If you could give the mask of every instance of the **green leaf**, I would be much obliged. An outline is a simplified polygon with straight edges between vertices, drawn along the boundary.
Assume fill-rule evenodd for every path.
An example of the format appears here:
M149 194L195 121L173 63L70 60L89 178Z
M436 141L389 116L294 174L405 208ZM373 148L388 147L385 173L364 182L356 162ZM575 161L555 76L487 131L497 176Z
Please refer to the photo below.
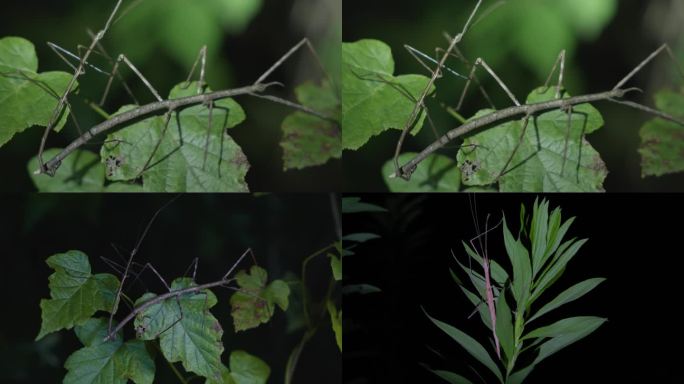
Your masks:
M518 313L525 309L532 285L532 276L529 255L527 250L519 240L515 240L507 226L506 221L504 217L503 230L505 247L513 268L513 278L512 282L513 294L517 304L516 309Z
M586 317L577 317L561 320L551 325L534 330L523 338L542 337L552 337L539 346L539 354L532 364L535 365L560 350L592 333L602 325L608 319L588 316Z
M42 312L42 325L36 341L48 334L63 329L70 329L74 326L82 324L98 311L111 311L119 285L119 281L115 276L108 274L100 274L92 275L88 257L81 251L72 250L49 257L46 262L55 272L49 276L50 299L42 299L40 305Z
M379 238L380 238L380 236L376 234L370 233L352 233L354 234L350 234L343 236L342 240L345 241L361 242L365 242L372 239Z
M419 364L442 379L452 384L473 384L471 381L464 377L453 372L442 370L435 370L426 365L427 364Z
M106 384L126 384L130 380L138 384L152 384L154 380L155 370L154 360L147 350L143 341L139 340L132 340L124 343L120 333L112 340L103 343L103 337L107 334L108 320L100 318L91 318L81 326L76 326L76 333L85 346L70 355L64 365L68 372L64 379L63 384L89 384L93 383Z
M341 353L342 351L342 310L338 311L333 301L329 299L326 304L327 308L331 321L331 325L335 335L337 345Z
M388 210L375 204L365 203L361 202L359 197L342 197L342 213L347 213L370 212L385 212Z
M471 163L472 172L463 173L463 184L471 186L480 186L494 184L513 152L515 154L498 181L500 191L521 192L586 192L603 191L603 183L607 175L606 166L596 151L583 136L600 128L603 124L603 120L599 112L588 103L573 107L572 124L568 135L568 114L557 110L530 117L524 138L520 141L523 125L520 120L509 121L466 138L457 155L458 167L464 167ZM529 94L527 103L541 102L553 99L555 88L550 88L544 92L542 87ZM471 120L482 117L494 112L490 110L481 110ZM562 97L570 97L565 92Z
M336 256L330 253L328 253L328 257L330 258L330 263L333 276L336 281L338 281L342 280L342 261Z
M342 121L343 133L342 140L344 149L356 150L362 146L372 137L390 129L402 129L414 108L415 102L430 81L427 77L419 75L410 75L394 76L394 62L390 47L381 41L366 39L351 43L342 43ZM422 127L425 114L421 112L413 129L414 134Z
M509 277L507 272L501 267L499 263L494 260L490 259L490 264L491 276L498 285L502 286L506 281ZM461 241L462 244L467 254L477 262L479 266L483 265L483 261L482 257L478 254L465 242Z
M151 305L137 314L134 323L138 338L145 340L152 340L159 338L160 348L165 358L170 362L181 362L186 370L207 378L218 378L221 374L221 355L224 349L221 339L223 331L219 322L208 310L216 304L217 300L212 291L206 290L180 295L175 298L169 298L158 303ZM171 291L181 290L197 285L189 278L178 278L171 283ZM146 293L136 301L136 308L158 296L152 293Z
M105 187L104 192L107 193L143 193L143 185L139 184L120 182L116 182L110 184Z
M574 285L562 292L555 298L545 305L530 318L527 321L528 323L541 316L563 305L578 299L588 293L605 280L605 278L591 278Z
M567 264L575 255L578 252L582 245L586 243L587 239L576 241L574 239L567 242L570 244L567 248L562 246L559 249L559 251L564 250L562 253L557 251L556 254L551 262L550 267L546 273L541 276L535 288L529 301L529 305L536 300L554 281L561 276L564 271Z
M661 176L666 174L684 171L684 126L676 123L658 118L650 120L643 125L640 130L641 143L638 150L641 155L642 177L651 176ZM684 88L679 92L668 90L662 90L655 95L655 102L658 109L679 118L684 120Z
M19 37L5 37L0 39L0 115L2 119L0 126L0 147L6 143L15 135L34 125L47 126L60 99L73 75L63 72L49 72L37 73L38 63L34 46L31 42ZM65 123L70 110L66 106L54 130L59 131Z
M500 382L504 382L502 376L496 364L481 344L480 344L474 339L465 333L450 325L433 318L423 309L424 312L429 319L442 330L453 339L481 363L491 370Z
M105 164L116 161L118 166L107 169L107 179L115 181L125 181L135 179L148 161L147 169L143 174L143 183L145 191L152 192L244 192L249 190L244 179L250 165L241 149L225 131L244 121L245 117L244 110L233 100L228 98L214 102L211 127L208 133L209 107L204 105L198 105L173 112L166 128L166 118L162 116L154 116L135 123L107 136L106 143L101 150L101 161ZM192 82L185 89L181 83L170 92L169 99L175 99L197 94L197 82ZM122 113L136 107L132 106L124 106L116 114ZM207 149L205 162L205 144Z
M233 294L230 299L231 309L231 313L233 317L235 331L238 332L257 327L262 323L268 322L274 313L275 305L279 306L283 311L287 310L289 304L288 299L290 292L288 285L283 280L275 280L267 285L267 271L260 267L255 265L251 267L250 272L240 271L236 276L237 283L242 290Z
M359 294L363 294L376 293L381 292L381 289L375 286L368 284L348 284L350 285L345 285L342 289L343 294L350 294L354 293Z
M412 175L409 181L396 177L391 177L395 172L395 165L393 159L389 160L383 165L382 170L383 178L390 191L399 193L406 192L457 192L460 188L461 173L455 161L446 156L438 154L433 154L420 163ZM409 161L418 154L408 152L400 155L399 160L400 166Z
M39 169L39 164L38 157L34 156L29 162L27 168L31 178L38 191L43 192L102 192L104 185L105 171L103 166L99 162L98 156L90 151L80 150L76 150L69 156L65 158L53 177L43 174L34 174L35 170ZM43 155L44 161L47 161L61 152L61 148L52 148L44 151Z
M534 277L541 268L547 248L548 232L548 208L549 202L545 199L539 204L535 203L533 209L532 222L532 226L530 234L530 239L532 242L532 276Z
M496 300L496 334L508 362L514 357L515 348L514 331L513 327L511 310L506 301L503 290Z
M535 366L536 365L532 364L527 367L519 370L511 375L506 382L506 384L522 384L523 382L526 378L532 371L535 367Z
M270 367L261 359L242 350L236 350L231 353L230 358L230 369L222 365L221 380L216 380L209 378L205 384L266 384L270 374Z
M324 81L320 87L308 81L294 89L298 100L301 104L336 120L336 123L299 111L295 112L286 117L282 123L283 135L280 145L283 149L284 170L301 169L326 163L330 158L341 158L342 153L340 128L339 124L340 106L339 96L335 94L334 90L328 81Z

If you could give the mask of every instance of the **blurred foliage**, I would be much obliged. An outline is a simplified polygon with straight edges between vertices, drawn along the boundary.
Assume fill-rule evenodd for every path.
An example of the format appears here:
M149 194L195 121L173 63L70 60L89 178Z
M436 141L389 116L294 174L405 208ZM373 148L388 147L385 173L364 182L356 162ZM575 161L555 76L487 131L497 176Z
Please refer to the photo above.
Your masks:
M671 45L680 64L684 64L684 5L681 1L635 2L608 0L485 0L474 24L459 47L469 62L481 56L519 99L544 82L561 50L567 50L564 83L568 92L576 95L610 89L663 42ZM444 31L452 36L460 31L477 1L473 0L428 0L421 2L404 2L347 0L344 4L344 43L370 38L382 40L392 48L397 73L429 74L402 46L407 44L433 56L437 47L447 47ZM611 171L605 182L606 190L684 190L684 175L678 174L660 178L641 179L638 129L641 122L648 120L650 116L621 106L603 103L597 106L605 118L606 128L593 135L591 140ZM399 134L387 132L370 140L364 151L344 153L346 190L387 190L380 169L393 154ZM641 71L628 85L643 88L646 94L636 97L634 101L652 105L652 94L661 87L678 88L682 81L670 60L662 56ZM437 99L427 100L434 122L440 134L460 123L442 110L457 104L465 82L449 75L437 81ZM478 76L498 108L509 106L511 101L485 71L478 71ZM471 89L460 112L468 117L488 105L476 89ZM420 151L436 139L431 130L424 130L415 138L410 139L404 147L405 152ZM462 74L464 65L451 57L446 64ZM456 147L442 153L455 157Z
M111 57L124 53L161 94L167 94L174 85L186 79L202 45L207 45L206 81L216 90L250 84L303 37L309 37L320 56L325 69L338 84L341 31L341 0L124 0L119 17L101 43ZM78 52L79 46L90 42L88 31L95 32L101 28L116 1L85 2L76 0L51 1L47 0L10 0L3 3L4 10L0 15L0 36L22 36L35 44L40 62L40 71L53 70L70 71L69 67L45 45L50 41L72 52ZM247 121L231 133L243 149L253 166L246 179L253 190L329 190L338 188L340 161L331 161L314 169L284 172L280 140L283 135L280 124L292 110L284 106L253 98L246 97L239 100L248 115ZM41 133L39 129L31 129L16 137L0 151L1 175L14 183L2 185L5 190L33 190L29 176L16 164L24 164L37 153ZM294 88L306 81L320 81L323 75L310 53L303 50L296 54L268 79L283 82L286 87L274 93L278 96L295 101ZM80 81L79 95L71 99L81 130L100 122L101 117L87 105L89 101L99 101L107 81L107 77L90 70ZM122 75L142 104L155 99L129 68L122 68ZM111 114L121 105L130 104L131 99L116 81L104 110ZM61 136L50 137L49 147L65 146L79 134L71 122ZM112 66L107 58L94 54L91 63L106 70Z

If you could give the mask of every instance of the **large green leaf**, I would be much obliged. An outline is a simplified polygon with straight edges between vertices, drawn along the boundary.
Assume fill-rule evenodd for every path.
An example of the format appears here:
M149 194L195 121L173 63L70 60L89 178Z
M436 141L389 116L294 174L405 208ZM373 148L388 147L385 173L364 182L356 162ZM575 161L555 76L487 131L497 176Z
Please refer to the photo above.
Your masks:
M210 378L206 381L206 384L266 384L270 373L270 367L261 359L242 350L231 351L230 360L230 369L222 365L221 379L217 380Z
M547 249L548 233L548 210L549 202L545 198L539 205L536 199L533 208L532 221L530 233L530 239L532 243L532 252L531 256L532 266L532 276L534 277L540 269Z
M496 301L496 334L508 362L512 359L515 350L514 329L513 327L511 310L506 301L504 292L502 292L498 297Z
M499 380L500 382L504 382L500 371L495 362L480 343L470 336L456 328L448 324L438 320L432 317L423 309L424 312L429 319L442 330L453 339L481 363L487 367Z
M0 40L0 121L0 147L9 141L15 134L35 125L47 126L58 103L59 99L66 89L72 75L64 72L48 72L38 73L38 61L34 46L31 42L19 37L5 37ZM66 107L54 129L59 130L67 120L69 109Z
M583 192L602 191L607 172L606 166L596 151L583 136L600 128L604 123L599 111L587 103L573 107L572 122L568 133L568 113L557 110L530 117L525 134L521 139L523 124L521 120L513 120L485 130L465 139L463 145L457 155L459 167L472 163L473 172L463 173L463 181L464 185L479 186L494 184L510 156L514 154L505 171L498 180L499 190L513 192ZM526 103L536 103L553 99L555 88L545 90L541 88L531 92ZM471 120L479 118L494 112L490 110L481 110ZM567 93L563 93L563 97L569 97Z
M147 170L143 173L143 184L146 191L153 192L239 192L249 191L244 178L250 166L245 155L235 141L224 130L233 127L245 120L244 110L233 100L228 98L214 102L211 124L208 131L209 107L204 105L198 105L173 112L166 128L164 116L154 116L135 123L107 136L106 143L101 150L101 161L106 164L115 161L118 166L107 169L107 179L117 181L134 179L148 162ZM197 94L197 83L176 85L171 91L168 99L175 99ZM134 108L133 106L124 106L116 113L121 113Z
M570 260L574 257L581 247L586 243L587 239L576 241L574 239L567 242L568 246L566 247L561 246L552 260L548 271L542 275L537 284L528 303L529 305L533 302L554 282L561 276Z
M63 329L69 329L76 325L82 324L98 311L111 311L120 281L115 276L108 274L100 274L92 275L87 255L80 251L73 250L48 257L46 264L56 271L49 276L50 299L42 299L40 303L42 320L41 328L36 340L43 338L47 334Z
M537 329L529 333L525 338L540 337L552 337L539 346L539 353L533 363L535 365L560 350L592 333L602 325L608 319L596 317L587 316L585 317L577 317L561 320L548 326Z
M641 155L642 177L651 176L660 176L666 174L684 171L684 126L673 122L655 118L645 123L640 130L641 144L638 151ZM684 88L678 92L667 90L662 90L655 95L655 102L658 109L684 120Z
M342 44L342 106L343 148L355 150L361 147L372 137L392 128L402 130L414 107L415 102L430 81L427 77L419 75L410 75L394 76L394 62L390 47L381 41L366 39L355 42ZM421 113L412 132L416 132L422 127L425 114Z
M120 332L112 340L105 342L103 340L108 328L108 319L92 318L81 326L76 326L76 332L84 347L71 354L65 363L65 367L68 371L62 383L69 384L126 384L130 380L138 384L152 384L154 380L155 370L154 360L147 350L143 341L139 340L132 340L124 343Z
M339 122L340 106L339 95L335 94L334 89L327 80L320 86L307 82L294 89L298 100L301 104L337 120L333 122L299 111L295 112L286 117L282 123L283 135L280 145L283 149L283 155L284 169L300 169L325 163L332 158L340 158L342 152Z
M34 171L40 168L37 155L30 160L27 167L30 176L38 191L43 192L100 192L104 189L105 175L105 167L100 163L97 155L89 151L83 150L76 150L63 160L61 165L52 177L45 174L34 174ZM43 156L44 160L47 161L61 152L61 148L52 148L44 151Z
M230 299L232 309L231 313L233 318L235 332L242 331L256 327L263 323L268 322L275 312L275 305L279 306L283 311L287 310L289 303L288 299L290 292L289 286L283 280L275 280L268 284L267 281L268 276L266 270L258 266L254 265L249 272L241 271L236 275L237 283L242 290L233 294Z
M562 292L555 298L538 310L532 317L527 320L528 323L541 316L563 305L578 299L588 293L605 280L605 278L590 278L574 285Z
M209 311L217 302L215 295L209 290L203 290L170 298L150 306L136 315L134 322L137 336L143 340L152 340L159 338L161 351L166 359L170 362L181 362L186 370L207 378L218 378L221 374L221 355L224 349L221 339L223 331L219 322ZM189 278L178 278L173 281L171 287L172 291L183 289L197 285ZM136 301L136 307L157 297L154 293L146 293Z
M412 175L409 181L396 177L391 177L395 172L395 165L393 159L389 160L383 165L382 170L384 180L391 192L458 192L460 187L461 173L455 161L446 156L438 154L433 154L420 163ZM402 165L410 160L418 154L407 152L399 156L399 164Z

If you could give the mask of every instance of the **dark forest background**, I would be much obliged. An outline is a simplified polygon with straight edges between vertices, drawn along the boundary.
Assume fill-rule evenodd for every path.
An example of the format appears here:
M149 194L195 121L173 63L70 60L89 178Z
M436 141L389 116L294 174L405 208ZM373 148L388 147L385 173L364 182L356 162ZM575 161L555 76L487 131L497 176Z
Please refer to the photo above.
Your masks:
M69 250L81 250L89 256L93 273L117 273L100 260L101 256L122 262L111 244L115 244L126 259L153 214L173 197L169 195L129 195L125 196L77 195L6 195L3 199L3 210L0 216L0 242L3 246L1 261L0 298L3 309L0 318L0 383L60 383L66 371L62 367L67 357L81 346L73 331L60 331L34 343L41 324L40 299L49 297L48 277L53 271L44 262L49 256ZM203 283L220 279L247 247L251 247L260 266L267 269L270 278L291 280L300 276L302 259L337 239L329 194L304 195L268 195L257 197L249 195L183 195L162 211L153 224L136 257L137 262L151 262L168 282L182 276L194 258L200 258L196 281ZM235 334L232 330L228 290L215 290L219 303L211 311L224 328L224 360L227 364L230 350L241 349L260 357L272 368L269 382L282 383L288 356L303 334L301 308L294 291L288 313L278 310L271 322L252 330ZM298 382L333 383L341 382L341 356L330 327L322 327L304 349L294 379ZM312 294L317 300L325 294L330 276L330 265L324 256L310 263L307 279ZM163 360L157 357L155 382L171 383L177 380ZM154 275L145 273L141 278L148 289L156 293L164 292L165 288ZM144 293L144 288L138 283L129 292L135 299ZM126 328L126 338L135 337L132 326ZM252 261L245 260L240 267L248 268Z
M326 69L335 80L339 80L341 25L341 0L197 0L191 8L182 0L144 0L112 26L102 43L112 57L124 53L164 98L173 86L185 80L203 44L208 46L206 76L209 86L214 90L227 89L251 84L286 52L304 37L309 37L316 48ZM340 160L332 160L322 166L301 170L283 171L282 150L278 144L282 138L281 123L293 110L282 105L251 97L242 97L235 100L244 108L247 119L229 132L247 155L252 166L246 181L252 191L321 191L340 190ZM30 40L36 47L40 71L58 71L73 72L46 44L49 40L72 52L77 52L77 46L90 44L87 28L97 32L103 25L117 1L47 0L5 0L0 15L0 36L19 36ZM6 191L30 191L35 189L26 171L27 161L37 153L43 129L34 127L16 136L0 150L0 175L5 180L1 188ZM295 101L294 88L306 80L318 81L324 77L309 52L300 51L269 78L273 81L281 81L286 87L273 90L275 95ZM82 100L99 100L107 81L106 77L92 70L79 79L79 96L72 96L71 101L82 129L92 126L103 119ZM141 103L155 101L150 92L128 68L122 70L125 79ZM121 106L132 102L121 85L116 83L104 110L112 113ZM62 133L51 136L47 147L65 146L79 134L70 122ZM213 12L210 5L223 2L231 5L232 11ZM95 55L90 62L108 71L107 61ZM139 0L124 0L120 15L129 6ZM102 139L87 149L99 151Z
M543 361L528 378L528 383L590 383L609 382L632 383L674 383L683 380L677 349L683 341L679 326L677 305L681 288L681 227L678 223L683 213L680 196L672 195L577 195L541 195L550 201L550 209L560 205L564 219L577 216L566 237L589 238L568 266L564 274L542 298L544 303L573 284L591 277L606 277L606 281L585 296L546 315L538 325L549 324L564 317L585 315L607 317L608 321L592 334ZM467 195L376 195L361 195L363 201L387 207L386 213L360 213L343 215L345 233L370 232L382 236L355 248L356 255L345 258L345 285L364 283L380 287L381 293L345 296L345 326L344 382L348 384L445 382L418 365L425 362L434 369L444 369L471 377L470 365L483 373L487 370L424 316L421 306L433 317L453 325L473 336L488 349L490 333L477 317L466 319L474 308L449 275L449 268L461 272L451 256L450 249L464 262L467 257L461 243L475 236ZM496 223L504 213L514 235L519 227L520 204L524 203L531 215L531 206L537 196L512 194L500 195L476 195L481 227L487 214L491 214L490 224ZM489 255L510 270L500 228L489 235ZM471 264L474 270L481 272L481 266Z
M684 3L678 0L646 1L590 0L485 0L476 20L495 4L504 3L473 26L459 46L466 57L473 61L478 57L483 57L519 100L524 100L533 89L543 85L560 51L567 50L564 86L572 96L609 90L660 45L667 42L674 51L680 65L684 67ZM374 1L346 0L343 5L343 42L352 42L363 38L380 39L391 47L395 62L395 74L429 74L403 47L408 44L432 56L436 47L447 48L444 32L454 35L460 31L476 3L475 0ZM684 175L679 174L641 179L638 128L653 116L612 103L596 103L605 120L604 127L587 137L603 158L610 172L605 183L607 191L680 191L684 189ZM360 151L344 151L345 188L349 191L387 191L381 175L381 166L393 156L400 130L391 130L371 139ZM644 89L632 100L652 106L654 93L665 87L677 90L684 85L671 60L662 55L630 81L629 85ZM456 106L465 82L449 75L437 82L438 100L450 106ZM492 79L479 69L477 74L498 108L511 105L511 101ZM432 116L439 133L457 127L458 123L435 102L431 106ZM419 135L404 144L404 152L421 150L436 139L427 123ZM468 117L489 104L472 88L466 99L462 115ZM454 157L457 147L439 152ZM456 71L461 68L456 60L449 60Z

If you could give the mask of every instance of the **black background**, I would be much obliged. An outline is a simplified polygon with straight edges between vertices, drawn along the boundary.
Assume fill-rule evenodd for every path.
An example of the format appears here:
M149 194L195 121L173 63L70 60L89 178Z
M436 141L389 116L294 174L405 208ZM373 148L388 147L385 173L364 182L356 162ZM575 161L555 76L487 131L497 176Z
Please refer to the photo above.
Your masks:
M1 266L0 295L3 309L0 318L0 383L56 383L61 381L66 372L62 367L68 355L82 347L72 331L61 331L34 343L41 324L40 299L49 297L48 277L53 271L44 262L49 256L73 249L80 250L88 254L93 273L116 273L100 260L101 256L121 261L110 244L114 242L126 258L153 213L171 199L174 195L29 195L15 196L5 195L2 200L0 219ZM183 195L159 213L135 258L139 262L151 262L168 282L183 275L194 257L200 258L196 281L202 284L220 279L247 247L251 247L260 266L267 269L270 279L286 279L290 272L299 277L302 259L336 240L330 196L326 194L270 195L256 197L245 195ZM235 334L232 330L229 302L231 290L214 290L219 302L211 311L224 328L224 363L228 363L230 351L241 349L260 357L272 368L269 382L282 383L288 355L303 335L303 329L288 332L288 316L279 309L271 321L255 329ZM341 376L341 358L330 326L322 326L302 352L294 379L298 382L339 383ZM311 294L318 300L324 295L331 275L328 260L322 256L310 264L307 278ZM157 356L155 382L166 383L178 382L162 358ZM152 273L140 277L151 292L162 293L166 289ZM139 283L126 289L132 298L138 298L145 290ZM131 325L125 328L127 339L134 337ZM249 267L253 262L245 259L240 269ZM125 315L122 309L119 320Z
M682 382L679 347L682 341L678 304L681 290L681 197L662 195L583 195L549 195L550 207L562 206L563 218L577 217L566 237L590 238L568 266L562 278L541 297L545 303L570 285L592 277L607 277L606 281L585 296L542 317L538 326L571 316L592 315L610 319L594 333L543 361L527 378L529 383L585 383L589 382L652 383ZM450 277L449 268L461 272L450 255L450 248L464 261L466 256L460 241L472 238L475 234L468 203L465 195L364 195L361 200L388 207L390 212L346 214L344 220L345 233L373 232L383 236L358 246L356 255L345 258L345 284L366 283L381 287L382 293L345 296L345 383L388 383L445 382L419 366L419 362L465 375L479 383L467 366L472 365L482 374L489 372L425 317L420 308L424 307L431 316L451 324L472 335L487 348L490 334L477 317L466 319L473 308ZM476 196L482 226L487 213L492 214L491 223L498 222L503 210L514 235L519 227L520 204L525 203L530 213L534 195L489 195ZM510 270L499 229L489 236L489 255ZM446 361L429 350L428 346L445 356Z

